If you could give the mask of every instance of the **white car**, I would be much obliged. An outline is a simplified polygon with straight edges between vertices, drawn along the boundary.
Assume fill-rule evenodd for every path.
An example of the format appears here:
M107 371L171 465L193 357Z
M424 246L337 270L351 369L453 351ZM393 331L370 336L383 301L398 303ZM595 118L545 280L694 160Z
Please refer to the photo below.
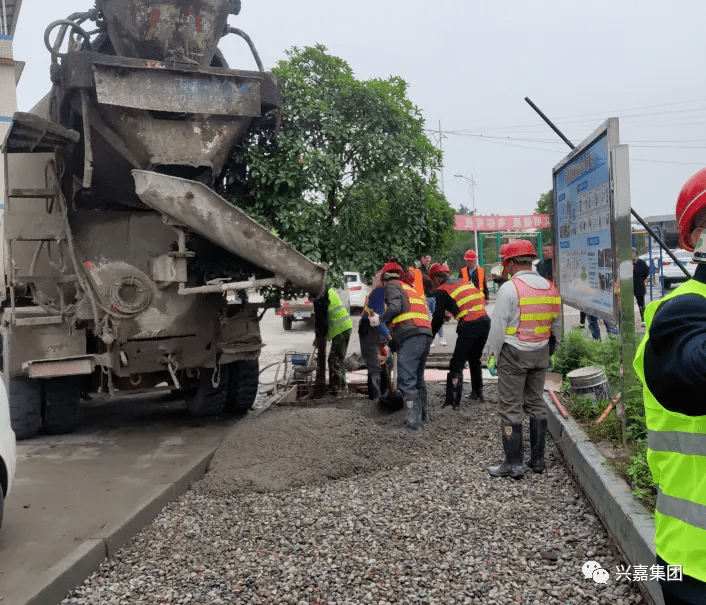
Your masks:
M364 283L361 276L358 272L344 272L344 276L346 283L349 296L349 308L352 309L356 308L360 309L364 308L366 299L369 292L369 286Z
M686 282L687 278L683 272L665 252L662 252L662 273L664 277L664 286L665 290L670 289L674 284ZM693 253L682 249L673 249L672 252L691 274L693 275L697 263L691 261ZM658 278L660 274L659 261L659 247L655 252L654 248L652 254L654 264L656 277ZM649 252L640 256L649 266Z
M674 284L686 282L688 278L679 267L668 255L663 254L663 266L664 286L665 290L670 289ZM689 272L693 276L697 263L692 261L693 253L682 249L672 251L676 257Z
M11 427L9 404L7 392L2 378L0 376L0 527L2 524L5 500L9 493L14 478L16 462L16 452L15 435Z

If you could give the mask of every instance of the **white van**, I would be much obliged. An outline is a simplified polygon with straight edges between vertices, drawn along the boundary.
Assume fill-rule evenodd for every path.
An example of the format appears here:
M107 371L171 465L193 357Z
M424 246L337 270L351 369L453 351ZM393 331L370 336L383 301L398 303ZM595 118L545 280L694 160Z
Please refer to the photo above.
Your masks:
M366 298L370 290L370 287L364 283L360 273L351 271L344 271L344 277L346 281L347 290L349 297L349 309L357 309L362 310L365 305Z
M16 454L15 435L11 427L8 397L4 382L0 375L0 526L2 526L4 507L4 503L10 491L15 472L16 462Z

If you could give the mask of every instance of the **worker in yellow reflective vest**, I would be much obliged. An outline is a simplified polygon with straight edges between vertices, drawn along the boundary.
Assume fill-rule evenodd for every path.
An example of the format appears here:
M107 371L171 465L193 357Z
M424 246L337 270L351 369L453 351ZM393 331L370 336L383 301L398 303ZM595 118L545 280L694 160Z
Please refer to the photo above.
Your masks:
M676 209L681 248L694 252L693 259L698 265L693 278L660 300L652 303L646 308L644 319L647 332L637 351L634 367L643 384L643 393L648 435L647 460L657 487L655 518L655 544L658 564L666 572L660 579L665 605L706 604L706 405L704 395L706 391L706 238L702 232L706 226L706 169L701 169L686 182L679 195Z
M320 306L327 305L326 315L321 312L315 314L317 322L315 346L322 346L323 334L331 344L328 360L329 374L329 391L332 395L336 395L340 389L345 388L345 379L342 369L353 326L349 313L334 288L329 288L325 295L314 301L315 309ZM321 317L326 317L326 324L318 324Z
M498 390L498 413L501 420L502 438L505 460L500 466L489 469L490 476L522 478L524 472L522 426L524 411L530 416L530 436L531 454L528 465L536 474L545 471L544 451L547 429L547 412L543 397L546 368L561 335L561 300L555 286L532 269L532 262L537 256L533 244L527 240L515 240L509 244L506 250L505 263L512 278L498 290L488 343L491 360L497 356Z

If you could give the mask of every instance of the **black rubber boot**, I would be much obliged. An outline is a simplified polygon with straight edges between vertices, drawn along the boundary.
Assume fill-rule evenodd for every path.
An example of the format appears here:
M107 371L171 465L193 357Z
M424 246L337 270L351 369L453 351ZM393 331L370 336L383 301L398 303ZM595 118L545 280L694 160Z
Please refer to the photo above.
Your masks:
M453 405L454 395L454 391L453 376L455 375L449 372L447 375L445 401L441 408L444 408Z
M454 387L454 391L453 408L457 410L460 409L461 402L463 391L463 376L462 372L457 374L452 374L453 378Z
M369 398L373 400L378 400L382 397L381 386L381 374L372 374L368 373L368 390Z
M502 426L502 439L505 456L505 460L499 467L492 467L488 469L490 475L496 477L507 477L520 478L524 475L523 460L522 424L515 424Z
M477 390L479 391L472 391L470 397L471 400L478 400L482 403L485 403L485 400L482 389Z
M547 419L540 419L530 418L530 422L529 426L531 451L530 459L527 465L536 473L541 473L545 471L546 465L544 456L547 430Z
M428 393L426 387L421 388L419 393L421 400L422 407L421 410L421 419L422 423L427 423L431 421L428 409Z

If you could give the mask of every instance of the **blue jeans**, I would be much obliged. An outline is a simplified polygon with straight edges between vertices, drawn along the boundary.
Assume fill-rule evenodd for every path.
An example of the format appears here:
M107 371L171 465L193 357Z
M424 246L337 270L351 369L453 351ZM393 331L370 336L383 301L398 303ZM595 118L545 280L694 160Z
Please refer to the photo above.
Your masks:
M420 428L423 410L427 400L426 391L426 384L424 378L424 371L432 340L432 336L427 334L418 334L407 338L400 343L397 354L398 388L402 393L405 406L408 414L407 423L409 427L415 429Z
M587 314L588 326L593 338L596 340L601 340L601 337L598 318L596 316L588 315ZM604 321L607 333L617 335L619 332L617 326L609 322Z
M428 309L430 316L433 316L436 306L436 301L435 297L427 297L426 300ZM444 338L443 323L438 332L439 337L442 339Z

